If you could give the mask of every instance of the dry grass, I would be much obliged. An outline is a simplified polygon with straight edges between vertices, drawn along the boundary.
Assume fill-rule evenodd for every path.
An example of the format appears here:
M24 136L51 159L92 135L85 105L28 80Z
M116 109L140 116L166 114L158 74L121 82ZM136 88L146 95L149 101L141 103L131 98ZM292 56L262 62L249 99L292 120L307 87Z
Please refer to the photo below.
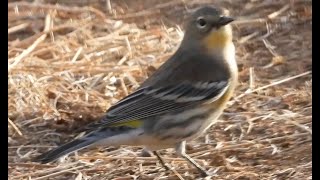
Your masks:
M65 5L56 6L48 4L19 2L9 2L8 7L8 57L9 65L8 70L9 132L8 139L9 179L15 180L24 179L92 179L178 179L179 175L185 179L194 179L198 177L197 172L185 161L177 157L171 149L161 151L163 156L176 171L164 171L154 157L140 157L141 147L106 147L97 151L83 151L75 156L69 156L61 163L42 165L30 162L31 158L61 143L74 138L76 129L99 118L105 110L122 97L133 91L147 76L173 53L183 36L181 20L186 12L196 7L210 2L229 9L231 14L239 18L234 24L234 30L240 76L240 83L235 96L219 123L212 127L205 136L189 143L187 152L213 174L212 179L311 179L312 159L311 151L312 143L312 112L311 37L312 12L311 1L305 0L280 1L246 0L229 1L187 0L189 1L122 0L109 3L76 1L59 2Z

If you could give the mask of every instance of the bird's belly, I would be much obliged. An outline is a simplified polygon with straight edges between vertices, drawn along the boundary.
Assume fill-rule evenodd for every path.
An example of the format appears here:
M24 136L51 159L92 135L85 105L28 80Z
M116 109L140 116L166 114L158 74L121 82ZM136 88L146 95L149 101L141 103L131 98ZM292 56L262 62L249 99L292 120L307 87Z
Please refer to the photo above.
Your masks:
M178 143L185 140L190 140L202 134L207 128L209 126L214 123L217 118L221 113L217 115L217 111L211 111L209 107L202 107L200 108L196 108L184 111L178 114L173 114L165 115L159 118L154 120L155 121L146 120L149 125L147 124L145 129L146 135L151 136L153 140L152 143L156 145L164 145L168 146L171 145L173 146Z
M213 111L215 112L211 112L207 118L203 120L203 123L196 134L195 134L191 137L186 140L190 140L196 138L200 136L208 129L214 124L217 122L219 117L222 113L222 111Z

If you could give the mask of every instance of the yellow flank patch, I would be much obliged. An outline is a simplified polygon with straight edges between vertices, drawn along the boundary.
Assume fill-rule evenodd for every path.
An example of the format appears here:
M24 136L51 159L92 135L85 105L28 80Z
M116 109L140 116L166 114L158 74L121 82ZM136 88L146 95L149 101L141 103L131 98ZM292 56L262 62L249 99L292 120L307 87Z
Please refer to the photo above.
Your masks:
M206 47L210 50L211 49L221 49L225 47L232 37L232 36L225 27L221 27L221 28L215 31L211 31L208 36L204 39Z
M140 120L131 120L131 121L116 123L115 123L109 126L112 127L127 126L129 127L136 128L140 127L142 125L142 121Z

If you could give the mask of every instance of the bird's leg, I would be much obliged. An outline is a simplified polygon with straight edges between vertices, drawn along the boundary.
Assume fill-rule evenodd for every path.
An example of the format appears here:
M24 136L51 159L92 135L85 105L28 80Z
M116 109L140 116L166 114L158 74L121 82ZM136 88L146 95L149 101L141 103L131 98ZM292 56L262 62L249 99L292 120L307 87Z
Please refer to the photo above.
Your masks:
M189 156L185 153L185 146L186 142L184 141L182 142L178 144L177 144L176 148L176 152L182 157L194 166L200 173L202 177L204 177L208 176L208 175L205 169L203 168Z
M164 161L157 151L153 151L153 152L160 162L161 164L167 171L171 169L166 165Z

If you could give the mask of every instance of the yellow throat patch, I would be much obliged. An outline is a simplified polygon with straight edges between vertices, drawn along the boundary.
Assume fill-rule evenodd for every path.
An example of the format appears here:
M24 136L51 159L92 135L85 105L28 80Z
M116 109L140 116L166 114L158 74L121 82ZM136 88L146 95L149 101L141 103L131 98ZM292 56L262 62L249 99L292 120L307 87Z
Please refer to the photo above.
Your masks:
M232 36L231 27L228 27L228 25L223 27L222 27L217 30L212 30L214 31L209 32L208 36L204 39L205 47L206 47L210 50L215 49L223 49L228 43L232 41Z

